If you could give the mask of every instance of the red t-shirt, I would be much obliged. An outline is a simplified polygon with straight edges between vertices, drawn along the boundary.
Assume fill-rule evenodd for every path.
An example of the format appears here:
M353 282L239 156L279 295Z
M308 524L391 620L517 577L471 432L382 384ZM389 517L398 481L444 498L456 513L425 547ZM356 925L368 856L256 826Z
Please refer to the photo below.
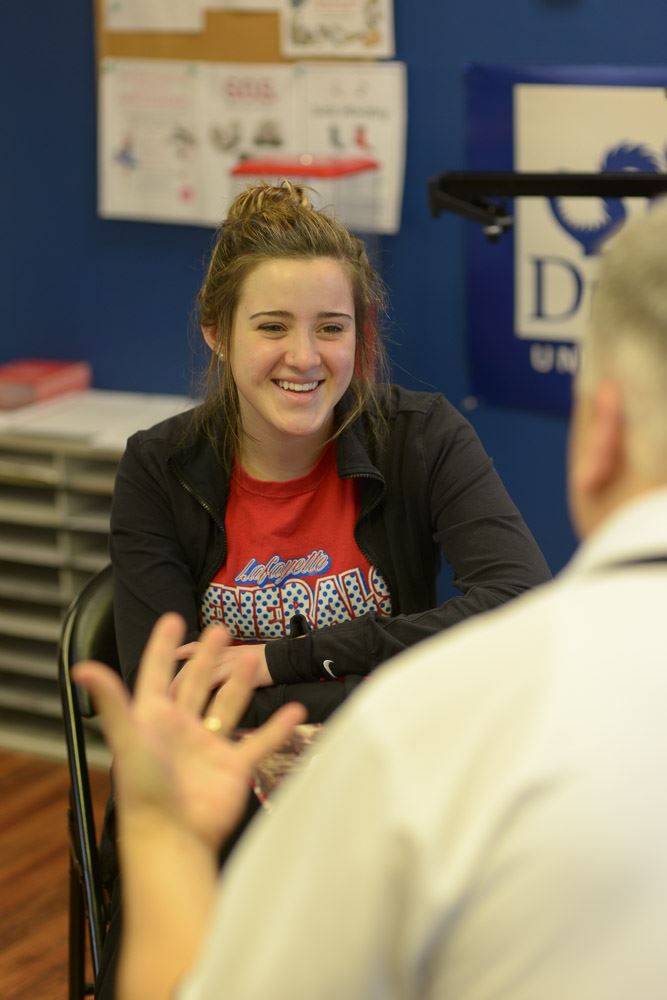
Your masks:
M225 519L228 544L227 560L216 574L203 597L200 610L201 627L212 622L224 624L236 642L262 642L288 635L291 616L301 612L313 629L355 619L373 610L388 616L392 610L387 584L359 549L354 538L354 528L359 512L358 484L352 479L340 479L336 468L335 447L329 446L315 468L302 478L285 482L269 482L253 479L236 463L233 471Z

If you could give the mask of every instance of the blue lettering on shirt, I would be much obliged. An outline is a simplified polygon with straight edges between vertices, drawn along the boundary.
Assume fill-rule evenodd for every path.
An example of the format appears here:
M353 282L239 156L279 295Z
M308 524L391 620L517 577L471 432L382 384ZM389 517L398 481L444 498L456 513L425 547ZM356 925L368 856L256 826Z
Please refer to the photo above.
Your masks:
M235 586L212 582L202 598L200 613L202 627L213 622L223 624L237 642L262 642L288 635L290 619L296 614L303 614L312 628L320 628L355 619L371 612L391 615L391 602L388 587L380 572L372 566L366 575L357 567L336 574L322 575L331 566L331 558L322 550L313 550L307 556L283 560L277 553L262 564L252 557L234 578Z

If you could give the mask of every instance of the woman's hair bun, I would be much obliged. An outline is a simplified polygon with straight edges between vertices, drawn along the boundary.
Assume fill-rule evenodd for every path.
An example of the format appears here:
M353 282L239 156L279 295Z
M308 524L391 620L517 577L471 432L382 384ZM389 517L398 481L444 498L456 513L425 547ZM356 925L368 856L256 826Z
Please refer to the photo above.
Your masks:
M228 211L226 221L231 222L239 219L257 214L269 214L273 211L281 213L286 209L290 211L297 209L312 209L313 205L306 192L307 188L295 184L284 178L281 183L276 186L263 181L246 189L235 198Z

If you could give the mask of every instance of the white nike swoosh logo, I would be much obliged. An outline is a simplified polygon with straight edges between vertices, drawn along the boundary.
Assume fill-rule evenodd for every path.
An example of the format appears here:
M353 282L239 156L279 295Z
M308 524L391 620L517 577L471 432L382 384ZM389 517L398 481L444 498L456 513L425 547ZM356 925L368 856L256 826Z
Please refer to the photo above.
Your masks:
M324 669L328 672L331 677L335 677L333 670L335 666L335 662L329 659L325 659L322 665Z

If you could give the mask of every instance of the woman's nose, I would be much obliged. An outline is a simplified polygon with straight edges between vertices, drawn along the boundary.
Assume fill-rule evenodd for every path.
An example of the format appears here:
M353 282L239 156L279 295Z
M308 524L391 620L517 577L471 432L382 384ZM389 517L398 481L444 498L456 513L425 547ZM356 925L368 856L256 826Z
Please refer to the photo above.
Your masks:
M319 347L316 338L308 332L294 332L291 335L289 343L287 347L286 358L287 363L297 368L306 369L319 365L320 357Z

